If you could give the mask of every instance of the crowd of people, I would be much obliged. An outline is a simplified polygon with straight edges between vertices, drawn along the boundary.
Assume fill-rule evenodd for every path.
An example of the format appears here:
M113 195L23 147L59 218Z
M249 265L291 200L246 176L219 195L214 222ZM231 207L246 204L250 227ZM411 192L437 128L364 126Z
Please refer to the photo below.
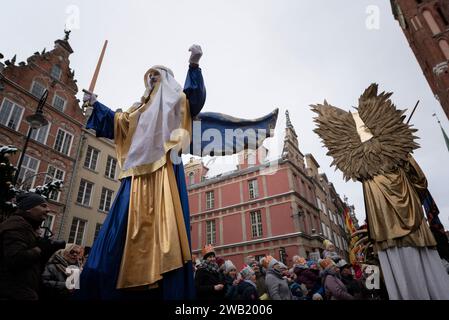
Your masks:
M367 278L372 275L361 261L349 263L336 252L335 247L328 239L323 244L324 250L319 258L313 254L307 258L296 255L289 266L271 256L265 256L258 261L254 256L247 256L243 266L239 269L232 261L217 256L213 246L209 245L203 248L201 259L193 258L196 299L201 300L230 301L244 300L248 301L263 300L359 300L388 299L384 284L379 280L380 288L369 288ZM76 297L76 286L68 285L69 268L77 267L81 273L89 255L90 248L72 244L57 247L39 237L39 230L50 209L44 197L30 193L17 198L17 212L0 225L1 252L0 257L0 300L12 299L17 300L69 300Z
M258 261L252 256L248 256L243 267L239 271L232 261L217 257L213 247L209 245L203 248L202 259L196 259L195 268L195 282L198 300L334 300L363 300L387 298L384 291L380 288L373 290L366 286L366 279L371 274L363 272L364 266L357 263L351 264L341 258L335 250L335 246L328 239L323 242L325 249L320 259L307 259L298 255L294 256L290 268L283 263L270 256L266 256Z
M64 300L72 297L76 289L66 284L69 273L67 267L75 267L81 271L89 253L89 247L84 247L74 244L66 244L62 241L56 242L41 237L41 225L50 209L46 199L40 195L33 193L27 193L17 197L17 211L0 225L0 300Z

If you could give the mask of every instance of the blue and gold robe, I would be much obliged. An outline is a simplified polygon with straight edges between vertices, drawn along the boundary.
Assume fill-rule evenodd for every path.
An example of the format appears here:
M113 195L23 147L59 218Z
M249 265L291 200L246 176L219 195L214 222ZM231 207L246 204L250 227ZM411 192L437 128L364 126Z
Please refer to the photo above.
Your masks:
M92 248L90 255L81 275L80 288L80 297L90 299L132 299L137 298L190 299L195 298L190 243L190 216L183 164L173 164L168 153L156 166L143 168L143 171L122 172L120 176L121 184L109 213ZM200 68L189 68L184 87L186 102L182 118L182 128L192 133L192 117L201 122L201 132L212 127L224 134L225 129L251 128L258 129L265 128L267 133L273 130L277 117L277 110L268 116L257 120L242 120L215 113L199 114L205 103L206 92ZM85 128L96 130L97 137L103 137L115 140L119 164L126 158L127 142L127 134L133 126L132 112L116 113L97 101L92 114ZM199 144L200 154L204 147L204 143L193 138L192 145ZM238 146L232 152L239 152L244 146ZM263 142L265 136L257 141Z

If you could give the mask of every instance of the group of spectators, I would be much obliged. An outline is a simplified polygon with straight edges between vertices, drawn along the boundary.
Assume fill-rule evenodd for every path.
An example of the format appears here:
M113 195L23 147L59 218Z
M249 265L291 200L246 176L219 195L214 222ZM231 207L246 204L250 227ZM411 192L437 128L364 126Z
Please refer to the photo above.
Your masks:
M325 240L324 245L326 249L318 261L298 256L293 256L291 268L271 256L265 256L259 262L252 256L247 257L243 268L239 271L231 260L226 260L216 256L214 249L210 244L203 249L202 259L195 262L195 282L198 299L203 300L349 300L379 299L379 293L368 289L366 285L367 276L358 265L352 265L340 257L335 251L335 247L330 241Z
M52 241L41 236L41 226L50 211L46 198L34 193L26 193L18 196L16 200L17 210L13 215L0 224L0 300L43 300L48 299L55 300L68 299L74 292L75 286L67 285L68 266L81 269L87 258L89 248L84 248L75 244L67 244L63 241Z

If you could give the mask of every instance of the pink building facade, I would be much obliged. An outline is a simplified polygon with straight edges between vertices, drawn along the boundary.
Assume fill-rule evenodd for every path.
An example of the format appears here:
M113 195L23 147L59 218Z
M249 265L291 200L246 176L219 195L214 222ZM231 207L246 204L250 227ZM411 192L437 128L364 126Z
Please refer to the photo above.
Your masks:
M323 239L329 238L337 245L337 249L343 257L347 258L347 240L341 219L332 225L329 220L323 221L322 214L328 215L331 209L318 205L316 187L321 184L313 181L314 177L309 174L304 162L304 157L298 147L297 136L288 118L282 158L277 160L277 170L272 174L263 174L262 170L270 164L257 162L253 165L248 165L248 161L241 161L237 170L212 178L206 179L207 169L200 160L193 159L185 165L186 181L188 187L191 222L192 254L199 256L202 248L207 244L212 244L215 248L218 256L232 260L237 267L243 266L245 257L251 255L259 258L269 254L290 266L294 255L308 256L313 252L321 252ZM341 216L341 212L333 208L333 214ZM328 191L329 202L333 199ZM326 232L328 227L331 231L330 235ZM333 188L330 183L328 190Z

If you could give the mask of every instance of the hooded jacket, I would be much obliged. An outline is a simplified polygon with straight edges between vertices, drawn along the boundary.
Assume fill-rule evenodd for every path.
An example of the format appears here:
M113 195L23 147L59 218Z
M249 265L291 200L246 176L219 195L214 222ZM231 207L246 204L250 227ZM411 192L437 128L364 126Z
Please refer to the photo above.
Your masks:
M35 248L38 243L38 238L35 231L36 229L30 222L20 215L13 215L0 225L0 298L16 300L38 300L38 293L41 273L42 269L41 260L41 254Z

